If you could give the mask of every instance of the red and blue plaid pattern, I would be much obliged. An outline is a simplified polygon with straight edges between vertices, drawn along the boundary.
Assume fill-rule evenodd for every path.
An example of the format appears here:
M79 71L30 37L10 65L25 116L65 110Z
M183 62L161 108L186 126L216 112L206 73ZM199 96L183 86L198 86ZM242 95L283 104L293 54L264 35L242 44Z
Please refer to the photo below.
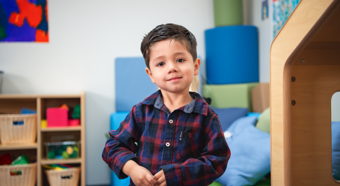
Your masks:
M203 100L199 94L191 92L189 93L194 99L192 102L170 113L166 106L163 104L161 92L157 91L142 102L134 106L128 115L117 130L109 131L110 137L107 141L101 157L115 173L120 179L128 177L122 171L123 165L129 160L133 160L140 165L146 168L154 175L159 171L163 169L166 179L167 186L195 185L199 186L208 185L224 173L230 156L230 150L227 144L217 116L207 103ZM131 185L134 185L131 180Z

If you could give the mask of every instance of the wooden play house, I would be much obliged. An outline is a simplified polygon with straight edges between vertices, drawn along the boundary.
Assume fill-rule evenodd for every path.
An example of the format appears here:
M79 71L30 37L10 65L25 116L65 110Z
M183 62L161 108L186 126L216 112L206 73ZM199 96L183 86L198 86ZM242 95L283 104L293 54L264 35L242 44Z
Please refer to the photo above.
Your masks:
M333 178L332 173L331 130L331 99L334 93L340 91L340 0L301 0L297 7L272 43L270 61L270 96L271 118L271 168L272 186L289 186L314 185L318 186L333 185L340 185L340 181Z

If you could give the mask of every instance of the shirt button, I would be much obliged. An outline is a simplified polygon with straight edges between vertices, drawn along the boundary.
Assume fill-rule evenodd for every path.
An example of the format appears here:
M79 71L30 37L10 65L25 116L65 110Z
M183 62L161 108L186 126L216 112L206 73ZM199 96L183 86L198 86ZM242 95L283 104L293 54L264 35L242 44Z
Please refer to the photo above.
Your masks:
M166 146L169 147L170 145L169 141L168 143L167 141Z
M171 120L170 118L169 123L172 124L173 122L172 118Z

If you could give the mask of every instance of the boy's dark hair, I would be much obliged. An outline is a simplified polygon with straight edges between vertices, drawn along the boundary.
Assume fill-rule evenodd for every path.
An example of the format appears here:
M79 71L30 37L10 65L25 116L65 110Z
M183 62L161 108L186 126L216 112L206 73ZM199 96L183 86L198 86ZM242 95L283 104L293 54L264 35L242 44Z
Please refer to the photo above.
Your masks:
M193 57L193 61L195 61L197 57L197 53L196 48L197 44L195 36L187 29L183 26L170 23L166 24L162 24L157 26L152 30L145 36L144 36L143 40L141 44L141 51L145 60L146 65L150 70L149 66L150 54L150 48L154 43L168 39L173 39L180 42L184 45L185 45L187 49L192 56Z

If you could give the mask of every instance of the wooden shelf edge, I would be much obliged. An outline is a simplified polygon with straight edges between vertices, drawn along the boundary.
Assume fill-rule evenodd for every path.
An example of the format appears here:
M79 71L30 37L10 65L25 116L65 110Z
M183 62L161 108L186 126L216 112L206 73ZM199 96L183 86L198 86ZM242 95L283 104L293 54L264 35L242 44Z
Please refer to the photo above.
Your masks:
M45 128L41 128L41 131L44 132L48 132L63 131L81 131L82 127L80 126L76 126L78 127L55 127Z
M0 150L14 150L29 149L35 149L39 146L38 145L37 143L30 143L28 144L0 144Z
M41 158L41 163L42 165L53 164L65 164L80 163L82 162L82 159L81 158L67 159L49 159L43 158L42 160Z
M80 98L82 94L82 91L81 94L60 94L62 95L54 94L21 94L0 94L0 99L22 99L33 98L31 99L42 98L46 99L53 98L53 99L56 98L60 99L67 98Z

